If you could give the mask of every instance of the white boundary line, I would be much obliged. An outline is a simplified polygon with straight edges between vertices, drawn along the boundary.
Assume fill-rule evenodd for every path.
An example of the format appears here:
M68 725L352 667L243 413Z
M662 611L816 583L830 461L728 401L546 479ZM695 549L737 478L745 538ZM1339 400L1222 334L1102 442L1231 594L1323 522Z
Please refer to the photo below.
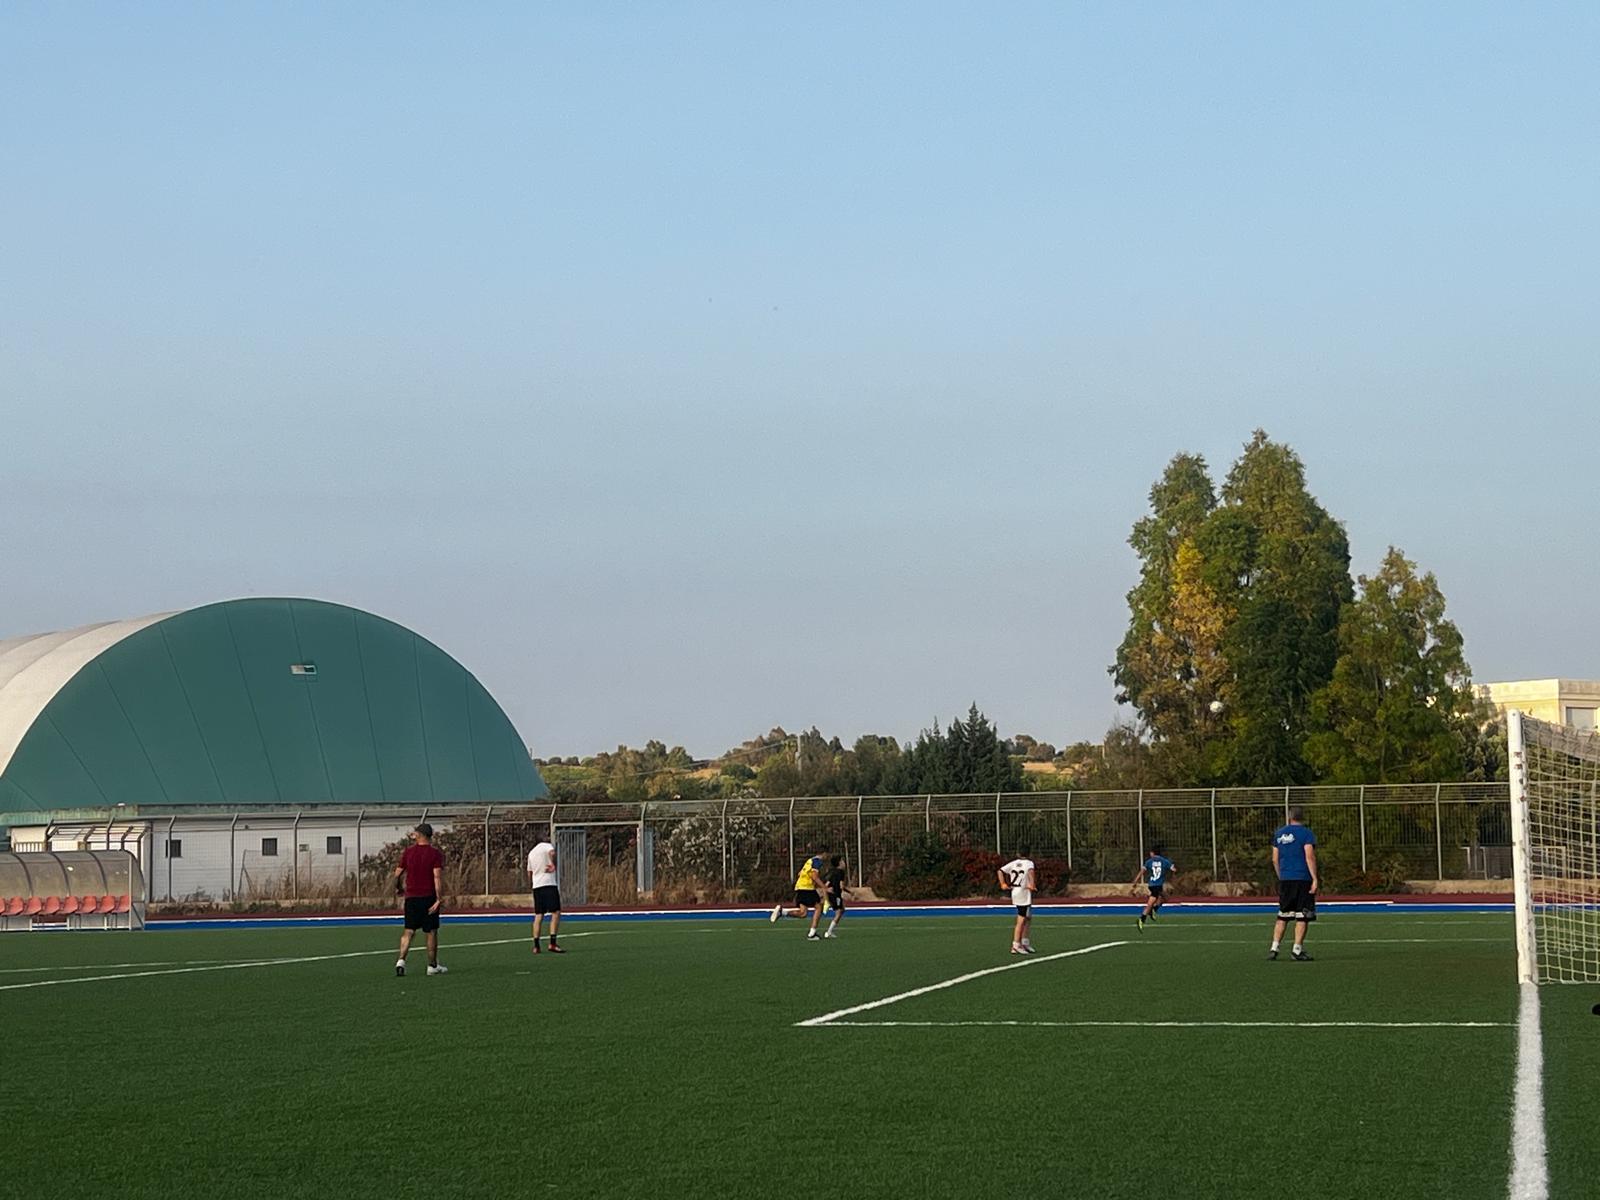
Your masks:
M1287 1021L1122 1021L1100 1020L1060 1021L1005 1020L975 1021L903 1021L861 1022L847 1021L807 1022L802 1024L819 1024L823 1027L920 1027L925 1028L984 1027L1095 1028L1356 1028L1389 1029L1447 1028L1508 1028L1511 1022L1388 1022L1342 1021L1301 1022Z
M1546 1200L1549 1194L1542 1087L1542 1044L1538 984L1523 981L1520 986L1517 1056L1511 1147L1511 1170L1508 1182L1508 1200Z
M1128 945L1128 941L1113 941L1049 955L1024 958L1020 961L976 971L947 980L795 1023L797 1027L814 1027L829 1024L841 1018L958 985L981 977L1121 946Z
M396 948L386 948L333 954L232 961L159 970L148 970L0 984L0 991L16 990L114 980L278 966L348 959L358 957L397 954ZM530 942L530 936L525 934L520 937L482 941L448 943L447 950L481 946L493 946ZM583 931L570 934L565 938L596 936L605 931Z

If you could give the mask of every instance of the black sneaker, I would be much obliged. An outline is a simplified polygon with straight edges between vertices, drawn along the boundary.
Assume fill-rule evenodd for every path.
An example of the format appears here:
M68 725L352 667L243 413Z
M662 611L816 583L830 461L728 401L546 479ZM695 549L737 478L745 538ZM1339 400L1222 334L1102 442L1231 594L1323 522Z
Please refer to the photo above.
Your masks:
M1275 950L1269 950L1267 957L1269 961L1276 961L1279 956L1279 951Z
M1303 952L1291 953L1291 961L1306 962L1314 961L1312 957L1307 953Z

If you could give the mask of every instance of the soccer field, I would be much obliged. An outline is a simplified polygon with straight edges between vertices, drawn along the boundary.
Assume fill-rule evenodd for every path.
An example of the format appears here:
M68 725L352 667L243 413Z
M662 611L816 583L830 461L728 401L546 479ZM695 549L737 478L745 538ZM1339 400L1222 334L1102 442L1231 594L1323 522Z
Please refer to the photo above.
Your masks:
M837 941L807 944L798 920L568 921L565 957L530 955L524 925L447 923L442 936L447 975L428 978L416 950L406 979L393 976L394 926L15 936L0 940L0 1008L6 1016L6 1188L14 1196L588 1196L1140 1197L1505 1197L1519 1008L1508 915L1329 915L1313 928L1314 963L1264 960L1270 919L1171 912L1141 936L1131 919L1042 914L1031 959L1008 956L1010 917L850 918ZM1600 1037L1596 988L1547 988L1541 992L1551 1196L1594 1196L1600 1093L1592 1084Z

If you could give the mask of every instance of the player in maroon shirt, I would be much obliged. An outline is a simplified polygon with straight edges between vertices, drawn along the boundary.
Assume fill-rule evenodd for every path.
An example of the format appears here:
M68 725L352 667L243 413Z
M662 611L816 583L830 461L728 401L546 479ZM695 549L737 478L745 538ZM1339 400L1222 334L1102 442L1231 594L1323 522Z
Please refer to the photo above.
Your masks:
M404 976L407 956L414 933L420 929L425 933L428 959L427 975L445 974L447 970L438 960L438 934L442 896L443 855L431 842L433 831L431 825L422 822L411 833L413 844L404 850L394 874L396 890L404 893L404 923L395 970L397 976Z

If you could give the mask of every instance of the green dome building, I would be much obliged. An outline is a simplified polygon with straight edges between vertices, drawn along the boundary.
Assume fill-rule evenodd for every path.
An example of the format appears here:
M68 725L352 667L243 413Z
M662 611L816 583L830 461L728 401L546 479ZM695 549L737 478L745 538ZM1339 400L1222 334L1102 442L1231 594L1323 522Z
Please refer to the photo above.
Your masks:
M307 599L242 599L176 612L0 641L0 828L188 813L421 809L533 803L549 795L522 738L502 709L467 668L424 637L386 619L342 605Z

